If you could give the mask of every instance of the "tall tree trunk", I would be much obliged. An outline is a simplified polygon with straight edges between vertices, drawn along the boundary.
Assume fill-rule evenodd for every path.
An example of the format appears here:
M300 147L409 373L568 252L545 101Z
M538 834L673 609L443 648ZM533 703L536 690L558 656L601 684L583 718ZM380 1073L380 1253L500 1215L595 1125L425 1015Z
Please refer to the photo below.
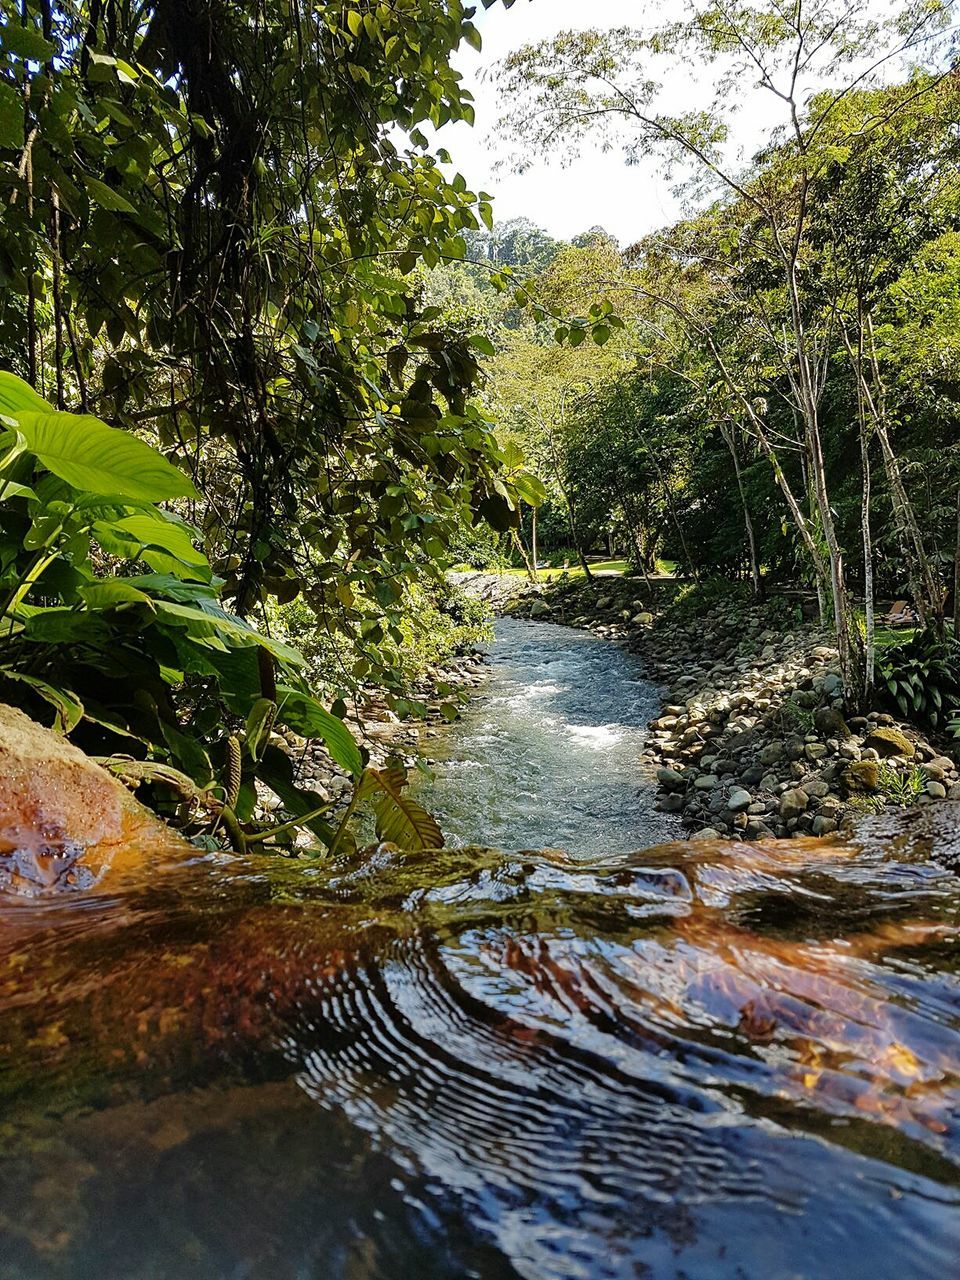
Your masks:
M649 598L653 600L653 590L648 571L648 552L640 533L641 523L634 507L622 486L615 480L617 490L620 502L627 520L639 567L642 573Z
M538 582L538 540L537 511L537 507L532 507L531 522L531 540L533 580Z
M864 378L867 403L873 413L887 480L894 502L894 510L909 556L911 549L915 565L915 578L919 580L919 591L915 591L915 600L924 626L931 627L940 639L944 638L945 618L945 596L938 572L927 554L924 540L914 508L907 491L898 459L891 443L886 423L885 389L876 352L875 334L871 315L867 314L864 326L869 343L870 363L873 382L877 390L876 397Z
M518 531L513 528L512 533L514 544L520 555L526 571L527 575L531 582L536 582L537 579L526 549Z
M954 597L953 630L955 640L960 640L960 487L958 487L957 500L957 527L954 563Z
M797 276L796 257L788 263L787 278L795 354L797 365L791 376L797 393L802 418L812 485L818 515L829 558L829 581L836 639L845 694L848 698L854 694L858 683L852 640L852 622L845 580L843 553L837 533L828 491L826 471L819 426L818 394L804 322Z
M865 628L862 704L865 710L872 694L875 676L875 611L874 588L874 565L870 518L872 481L869 453L869 441L866 418L861 406L859 429L863 485L861 515L864 563Z
M746 533L750 572L754 599L761 600L765 594L758 561L754 529L745 494L734 429L729 424L721 423L720 429L732 457Z

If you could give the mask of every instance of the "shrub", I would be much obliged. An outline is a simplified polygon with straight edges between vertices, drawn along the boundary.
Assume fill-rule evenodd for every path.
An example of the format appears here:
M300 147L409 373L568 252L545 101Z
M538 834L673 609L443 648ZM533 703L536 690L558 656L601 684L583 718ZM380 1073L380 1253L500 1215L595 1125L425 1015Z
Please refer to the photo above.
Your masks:
M955 640L939 641L928 634L919 632L905 643L887 647L877 658L877 691L881 702L904 717L935 730L945 728L952 719L960 714L960 645Z

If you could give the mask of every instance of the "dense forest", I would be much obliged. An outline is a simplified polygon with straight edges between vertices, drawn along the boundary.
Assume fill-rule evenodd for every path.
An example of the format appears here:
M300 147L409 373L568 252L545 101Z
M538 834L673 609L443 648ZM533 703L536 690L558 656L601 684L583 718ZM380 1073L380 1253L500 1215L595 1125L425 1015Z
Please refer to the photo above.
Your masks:
M523 156L538 148L577 152L592 139L636 155L664 151L698 208L690 216L622 248L599 227L562 246L523 221L474 236L480 262L507 263L521 283L512 309L473 308L496 332L489 401L493 417L533 458L550 496L525 522L527 560L537 561L538 548L565 547L567 564L601 548L627 555L639 573L653 573L660 554L697 579L742 577L760 597L770 581L808 584L836 635L848 696L869 705L877 679L875 600L906 598L927 638L927 669L940 671L944 692L955 701L959 671L947 640L947 617L960 618L960 475L957 450L958 92L946 9L904 9L887 30L863 7L821 5L792 20L780 10L715 8L654 38L629 31L571 33L511 55L500 69L507 128ZM711 114L658 115L646 66L668 39L694 59L730 59ZM753 75L776 103L766 144L745 168L731 167L725 150L738 72ZM457 266L456 272L483 292L483 273ZM466 303L467 290L450 283L446 297Z
M523 155L574 152L592 140L672 163L691 213L625 246L597 227L562 244L525 219L495 224L490 195L473 190L432 136L474 110L451 59L481 37L462 0L323 1L308 8L272 0L24 1L0 25L0 368L3 627L2 693L102 757L123 757L125 773L203 830L243 845L264 835L253 819L258 777L327 848L349 837L322 801L301 790L270 735L275 723L321 741L379 807L382 832L410 841L436 836L397 772L372 770L342 721L345 702L364 683L383 687L406 710L409 679L475 620L443 582L450 565L580 561L600 552L625 556L641 581L667 560L691 578L809 587L837 639L848 698L868 704L876 680L875 599L907 597L918 617L921 650L942 675L944 718L960 697L950 610L960 611L960 465L955 447L960 389L960 187L957 170L960 103L947 7L907 4L879 21L864 4L710 6L664 31L572 32L512 54L498 69L506 133ZM667 49L718 68L718 99L710 110L671 117L657 106L656 61ZM732 162L727 141L737 85L748 73L778 107L762 149L746 164Z

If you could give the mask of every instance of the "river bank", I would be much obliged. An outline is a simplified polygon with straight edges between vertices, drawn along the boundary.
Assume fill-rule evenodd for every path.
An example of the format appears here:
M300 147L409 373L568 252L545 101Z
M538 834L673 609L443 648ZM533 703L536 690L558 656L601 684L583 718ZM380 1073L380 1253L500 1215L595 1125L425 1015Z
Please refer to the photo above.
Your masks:
M408 700L422 707L422 716L402 718L391 708L386 692L374 686L363 689L346 704L344 721L356 740L367 753L371 767L382 768L388 761L397 761L410 770L429 752L431 740L438 736L459 707L478 691L485 679L485 651L482 645L472 644L462 652L428 669L408 688ZM331 760L322 742L305 739L291 730L274 735L274 742L287 752L293 762L297 784L315 794L322 803L338 804L349 796L354 784L347 772ZM266 809L280 807L280 800L264 789L260 802Z
M486 598L494 609L589 630L641 655L647 674L662 687L661 714L650 722L649 740L639 763L641 773L654 770L659 787L657 808L679 816L688 836L757 839L833 833L851 818L960 797L960 779L954 759L914 726L882 711L844 719L837 656L827 633L801 616L800 605L777 599L756 607L731 592L706 603L677 601L675 583L656 583L652 597L641 580L609 577L590 582L559 579L536 587L517 578L476 574L460 584Z

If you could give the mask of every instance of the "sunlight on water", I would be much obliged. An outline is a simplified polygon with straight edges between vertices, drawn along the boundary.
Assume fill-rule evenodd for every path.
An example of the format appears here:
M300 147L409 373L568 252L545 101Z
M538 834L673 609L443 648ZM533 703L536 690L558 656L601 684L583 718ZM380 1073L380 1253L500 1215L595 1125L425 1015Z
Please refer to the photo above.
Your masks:
M657 689L644 679L639 661L626 651L589 634L553 625L506 618L497 622L487 682L476 699L431 748L436 782L418 784L418 798L436 813L447 836L456 843L487 843L509 848L558 847L576 851L577 856L624 852L673 837L678 829L675 821L653 810L655 785L638 767L648 720L658 713Z
M955 1280L960 1252L960 878L956 875L958 806L934 806L913 819L880 820L858 841L808 839L754 846L698 841L621 854L655 831L649 786L636 795L636 756L654 697L625 653L558 628L506 623L500 633L491 690L450 733L437 793L461 836L492 832L511 845L568 843L575 856L458 847L412 853L382 846L331 862L287 862L278 857L157 859L93 888L44 902L0 898L0 1280ZM522 679L548 671L533 698L523 698Z

